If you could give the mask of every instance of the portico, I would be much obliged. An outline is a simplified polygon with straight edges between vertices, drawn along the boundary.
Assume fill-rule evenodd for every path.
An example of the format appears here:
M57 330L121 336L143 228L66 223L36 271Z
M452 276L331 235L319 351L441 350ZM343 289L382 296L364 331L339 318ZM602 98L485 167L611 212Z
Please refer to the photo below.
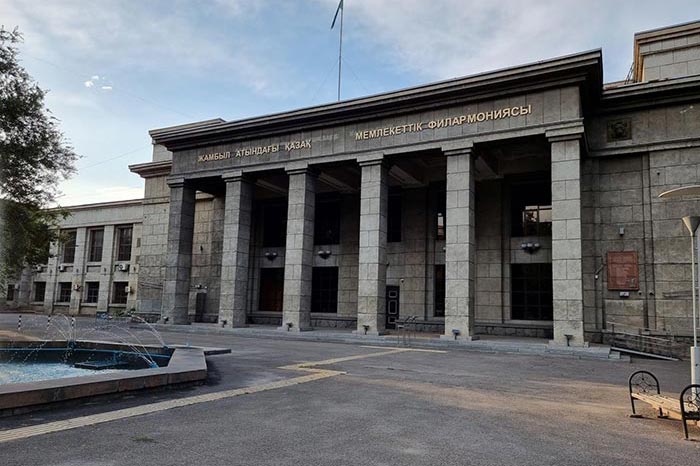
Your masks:
M520 326L562 344L584 345L581 166L584 105L581 97L599 83L599 53L592 52L483 76L234 123L216 121L154 135L154 141L172 153L169 224L162 316L172 323L186 323L193 300L192 289L219 289L215 318L224 328L266 323L292 333L320 326L348 328L363 336L383 334L398 319L414 316L425 330L442 332L445 339L458 341L476 339L477 328ZM217 285L191 282L192 256L198 248L192 221L197 197L210 196L222 203L223 219L220 259L208 265L219 268Z

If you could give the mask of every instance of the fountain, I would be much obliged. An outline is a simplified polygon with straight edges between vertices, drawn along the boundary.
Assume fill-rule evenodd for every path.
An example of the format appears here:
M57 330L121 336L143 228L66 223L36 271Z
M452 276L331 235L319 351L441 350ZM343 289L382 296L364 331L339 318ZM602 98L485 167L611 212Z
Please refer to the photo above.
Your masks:
M201 381L207 377L204 349L169 347L158 332L151 326L132 328L129 319L96 319L96 324L85 328L85 318L80 321L64 315L40 316L18 316L17 336L7 341L0 340L0 416L9 415L64 400L184 383ZM143 343L144 339L156 340L156 344ZM38 333L43 339L34 338Z

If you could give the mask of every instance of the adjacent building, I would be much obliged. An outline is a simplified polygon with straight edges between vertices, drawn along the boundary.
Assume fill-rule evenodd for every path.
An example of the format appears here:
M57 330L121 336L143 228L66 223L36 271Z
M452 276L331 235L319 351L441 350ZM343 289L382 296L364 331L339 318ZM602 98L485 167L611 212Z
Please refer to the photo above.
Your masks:
M379 334L409 316L424 330L438 332L446 339L469 339L480 334L539 336L574 345L596 340L611 323L684 335L692 332L689 237L680 220L685 215L700 213L700 202L692 199L659 200L660 192L700 181L700 21L636 34L632 69L626 81L603 84L602 52L597 50L348 101L237 121L211 120L152 131L153 160L129 168L145 179L145 198L136 202L77 207L64 227L75 235L42 270L28 271L19 290L8 290L8 297L48 309L85 313L120 306L166 323L217 322L225 328L264 323L292 332L322 327L348 328L362 334ZM94 255L93 239L102 237L102 256ZM131 227L130 254L124 244Z

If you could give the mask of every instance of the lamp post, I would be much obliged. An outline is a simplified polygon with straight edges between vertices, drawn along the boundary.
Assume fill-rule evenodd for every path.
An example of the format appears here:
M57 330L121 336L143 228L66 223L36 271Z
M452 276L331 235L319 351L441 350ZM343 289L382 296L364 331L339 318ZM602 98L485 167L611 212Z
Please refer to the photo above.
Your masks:
M698 323L697 319L698 305L696 298L696 278L698 287L700 291L700 235L697 235L697 231L700 224L700 216L687 216L682 219L683 223L689 232L691 239L692 300L692 308L693 316L692 320L693 334L693 345L690 349L691 365L691 384L700 384L700 349L698 345L697 337ZM674 198L684 196L700 196L700 185L693 185L666 191L658 196L662 199ZM696 274L695 254L697 249L698 257L697 266L699 269ZM697 247L694 248L694 242L697 242Z

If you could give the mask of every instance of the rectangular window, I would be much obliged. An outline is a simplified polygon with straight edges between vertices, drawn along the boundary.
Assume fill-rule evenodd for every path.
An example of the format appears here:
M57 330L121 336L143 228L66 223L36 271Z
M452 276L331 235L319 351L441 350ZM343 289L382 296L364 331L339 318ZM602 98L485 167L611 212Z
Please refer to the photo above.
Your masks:
M64 238L62 249L62 262L69 264L74 262L76 246L76 240L77 232L73 230L74 231L66 231L62 233Z
M316 201L314 232L314 244L319 245L326 245L339 244L340 240L340 229L341 211L342 207L340 198L335 197L317 196Z
M402 197L400 192L395 194L391 194L388 199L387 233L387 242L400 242L402 234Z
M311 312L322 313L337 313L338 291L338 267L314 267L312 274L312 303Z
M260 271L260 286L259 307L260 311L273 312L282 312L283 306L284 272L284 268L262 268Z
M42 302L45 300L46 282L34 282L34 297L33 301L36 302Z
M446 288L445 273L445 265L435 265L434 270L434 317L445 317L445 292Z
M62 303L67 303L71 301L72 286L70 282L59 282L58 294L57 298L57 302Z
M89 234L90 236L88 262L101 262L102 260L103 249L104 231L103 229L96 229L94 230L90 230Z
M86 288L85 303L98 303L99 287L99 282L86 282Z
M540 182L538 183L526 183L513 185L511 188L511 235L515 237L522 236L551 236L551 227L552 223L551 210L551 187L549 182Z
M511 264L511 318L515 320L530 320L551 321L553 317L552 274L552 263L535 263L533 264Z
M111 304L126 304L128 296L127 287L129 286L128 282L113 282L113 290Z
M14 301L15 297L15 291L14 284L9 284L8 286L7 284L6 295L6 300L9 301Z
M263 247L284 247L286 240L287 208L287 202L276 200L266 202L262 204L263 227Z
M132 241L133 228L130 226L117 227L117 261L131 261Z

